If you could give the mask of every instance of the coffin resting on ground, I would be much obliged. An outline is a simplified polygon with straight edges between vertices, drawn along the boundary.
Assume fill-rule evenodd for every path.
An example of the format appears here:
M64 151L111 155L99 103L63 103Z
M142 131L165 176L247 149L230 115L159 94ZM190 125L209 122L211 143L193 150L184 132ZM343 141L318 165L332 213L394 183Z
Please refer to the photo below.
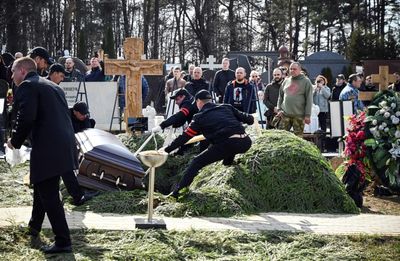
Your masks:
M107 132L96 129L89 129L82 132L75 134L80 149L79 166L79 173L77 177L80 185L87 188L103 191L130 190L137 188L143 188L142 181L145 173L140 162L122 143L117 137Z

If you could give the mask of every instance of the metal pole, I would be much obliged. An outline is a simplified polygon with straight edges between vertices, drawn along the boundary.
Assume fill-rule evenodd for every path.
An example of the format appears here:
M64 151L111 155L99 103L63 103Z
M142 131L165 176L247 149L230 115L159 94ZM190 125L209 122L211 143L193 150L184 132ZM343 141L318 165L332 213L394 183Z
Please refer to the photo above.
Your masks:
M154 190L154 183L155 171L155 167L151 167L151 169L149 179L148 197L148 223L152 223L153 209L153 202L154 194L153 196Z

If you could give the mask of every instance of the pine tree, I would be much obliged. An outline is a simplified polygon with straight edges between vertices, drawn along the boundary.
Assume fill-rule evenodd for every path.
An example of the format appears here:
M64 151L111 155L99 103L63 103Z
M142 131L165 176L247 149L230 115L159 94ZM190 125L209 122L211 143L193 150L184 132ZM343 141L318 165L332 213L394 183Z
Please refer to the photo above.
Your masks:
M108 54L108 57L111 58L116 58L115 44L114 41L113 32L111 27L107 27L105 32L105 36L103 42L102 48L103 48L105 54Z
M79 34L78 44L77 51L77 57L84 61L88 58L87 49L86 36L84 32L85 32L85 30L81 30Z

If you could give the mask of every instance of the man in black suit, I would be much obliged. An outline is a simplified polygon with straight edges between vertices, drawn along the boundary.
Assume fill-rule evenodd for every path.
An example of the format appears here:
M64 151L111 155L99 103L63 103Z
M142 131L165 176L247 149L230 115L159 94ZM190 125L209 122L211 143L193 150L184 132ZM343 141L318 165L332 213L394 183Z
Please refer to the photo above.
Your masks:
M36 64L32 58L24 57L15 61L12 68L14 82L19 89L16 93L14 106L17 113L15 124L12 133L12 138L7 142L10 148L20 148L27 137L31 135L32 147L30 162L30 182L33 186L33 205L32 214L29 224L29 231L32 236L37 236L41 229L44 217L46 212L55 237L55 243L50 246L41 248L46 253L72 252L69 228L66 221L65 214L59 195L59 186L60 176L66 173L72 173L77 165L77 154L72 124L64 92L52 82L40 77L37 73Z

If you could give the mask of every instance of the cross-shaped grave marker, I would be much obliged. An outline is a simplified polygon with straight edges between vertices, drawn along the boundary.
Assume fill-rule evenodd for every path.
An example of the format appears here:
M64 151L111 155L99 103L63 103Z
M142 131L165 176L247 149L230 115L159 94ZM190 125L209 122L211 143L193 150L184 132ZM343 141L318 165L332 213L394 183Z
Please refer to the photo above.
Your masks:
M208 63L204 64L200 64L200 67L204 69L209 69L211 70L218 69L222 68L222 65L220 64L215 64L216 60L216 59L213 55L209 55L207 59L206 57L206 62Z
M379 66L379 74L372 74L372 83L379 83L379 91L386 90L391 82L395 82L396 81L395 77L391 74L389 74L389 66ZM360 92L359 95L359 99L363 101L371 101L377 92Z
M150 60L141 59L144 52L144 42L139 38L126 38L123 45L125 60L109 59L106 54L104 58L105 70L105 75L126 75L126 91L125 95L126 104L124 114L124 119L127 124L128 118L132 117L136 118L142 116L142 83L141 79L142 75L162 75L163 71L163 61L154 59Z

